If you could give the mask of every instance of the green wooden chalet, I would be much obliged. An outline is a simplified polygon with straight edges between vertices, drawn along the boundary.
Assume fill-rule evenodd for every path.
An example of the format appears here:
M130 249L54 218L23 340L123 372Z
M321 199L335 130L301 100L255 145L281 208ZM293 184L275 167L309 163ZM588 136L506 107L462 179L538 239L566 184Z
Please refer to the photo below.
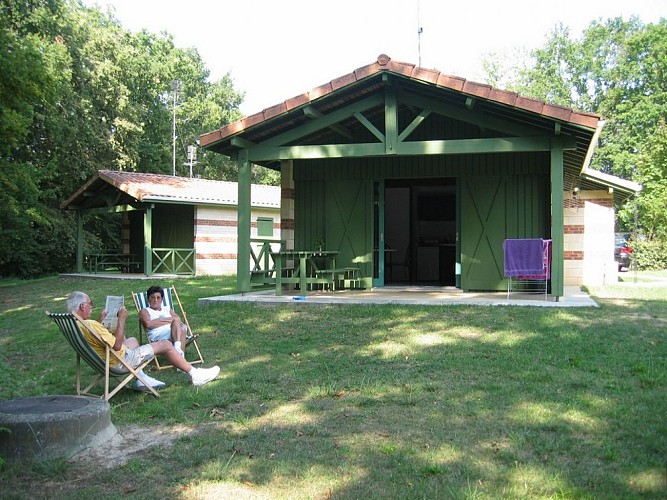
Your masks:
M255 163L281 172L281 237L290 249L307 250L323 242L326 249L339 252L337 266L358 266L366 287L403 283L457 286L465 291L507 289L503 269L503 241L508 238L544 238L553 240L551 294L557 298L563 295L565 268L564 210L571 204L570 193L590 192L628 196L637 191L638 185L587 168L603 122L598 115L583 113L405 63L380 55L375 62L305 93L200 137L201 147L232 157L238 164L238 290L250 291L250 270L246 264L251 251L250 188L250 166ZM613 195L606 208L612 211L609 257L613 260Z

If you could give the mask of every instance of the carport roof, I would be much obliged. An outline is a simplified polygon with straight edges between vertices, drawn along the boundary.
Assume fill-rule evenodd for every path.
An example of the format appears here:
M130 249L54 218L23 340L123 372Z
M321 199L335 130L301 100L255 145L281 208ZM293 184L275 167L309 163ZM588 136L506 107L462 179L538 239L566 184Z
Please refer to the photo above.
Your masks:
M103 208L141 203L172 203L196 205L217 205L238 206L238 186L236 182L221 181L144 173L99 170L97 174L62 204L60 208L73 210ZM280 208L280 188L275 186L251 185L251 203L252 207Z

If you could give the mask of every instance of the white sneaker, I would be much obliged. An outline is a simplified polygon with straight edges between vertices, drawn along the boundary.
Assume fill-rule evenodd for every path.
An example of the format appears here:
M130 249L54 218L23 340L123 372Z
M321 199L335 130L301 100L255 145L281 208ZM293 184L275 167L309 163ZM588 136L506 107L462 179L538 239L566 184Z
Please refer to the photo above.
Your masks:
M144 378L152 388L157 389L163 389L167 385L163 382L144 374ZM137 380L135 386L137 390L148 390L144 384L141 380Z
M183 350L177 347L175 347L175 349L178 353L179 354L184 358L185 358L185 354Z
M203 369L205 368L193 368L190 374L193 386L201 386L213 380L219 375L220 369L218 366L212 366L214 367Z

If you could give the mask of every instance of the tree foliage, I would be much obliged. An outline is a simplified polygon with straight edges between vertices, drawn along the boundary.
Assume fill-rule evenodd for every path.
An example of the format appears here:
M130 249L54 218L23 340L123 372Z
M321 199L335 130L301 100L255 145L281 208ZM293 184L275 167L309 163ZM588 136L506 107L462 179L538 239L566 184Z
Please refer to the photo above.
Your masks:
M0 276L29 276L72 269L75 251L74 225L71 215L60 212L59 205L100 169L172 174L173 80L181 81L176 104L177 140L176 157L177 175L187 175L186 150L203 133L239 119L243 94L234 89L230 75L212 83L197 50L177 48L170 34L132 33L124 29L111 13L85 7L77 0L5 0L0 5L0 132ZM220 155L199 154L193 173L208 178L236 180L235 165ZM103 231L108 222L91 218L87 226L86 242L102 247L114 244L114 232ZM255 182L266 180L256 171Z
M640 183L643 187L642 192L619 209L618 230L636 230L647 237L667 241L667 172L665 168L665 118L667 114L667 19L654 24L642 24L638 18L628 19L593 20L579 39L573 39L567 29L561 25L555 27L543 47L533 51L531 60L519 71L518 76L508 87L520 93L556 104L599 114L606 121L591 166L602 171ZM490 76L494 81L501 81L504 74L489 62Z

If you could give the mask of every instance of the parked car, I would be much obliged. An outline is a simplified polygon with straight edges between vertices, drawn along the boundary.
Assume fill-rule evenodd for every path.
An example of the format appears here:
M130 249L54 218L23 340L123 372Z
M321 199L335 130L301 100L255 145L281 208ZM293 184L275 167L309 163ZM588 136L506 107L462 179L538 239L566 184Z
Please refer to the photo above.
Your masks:
M618 270L620 271L624 268L629 269L632 251L632 249L629 245L630 237L631 237L630 233L615 233L615 245L614 256L615 260L618 265Z

